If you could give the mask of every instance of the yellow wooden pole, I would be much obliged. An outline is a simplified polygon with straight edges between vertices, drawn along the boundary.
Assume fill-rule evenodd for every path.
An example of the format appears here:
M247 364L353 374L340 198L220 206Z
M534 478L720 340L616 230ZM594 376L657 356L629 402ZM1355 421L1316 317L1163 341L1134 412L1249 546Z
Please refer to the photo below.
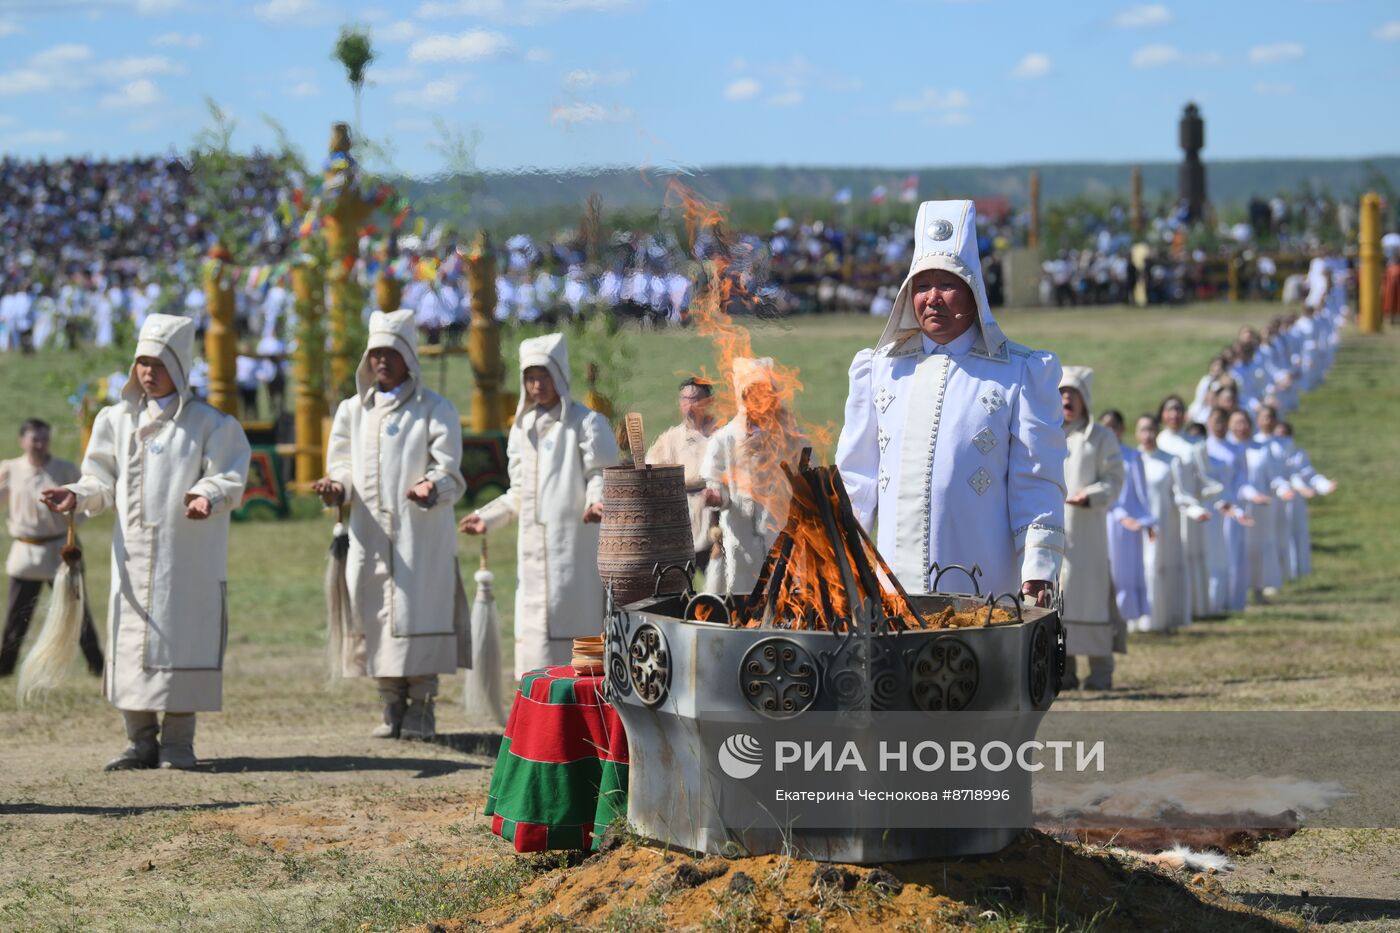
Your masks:
M1228 301L1237 304L1240 300L1240 266L1242 261L1238 255L1232 254L1227 257L1227 271Z
M1131 226L1132 236L1136 239L1140 239L1143 234L1144 220L1143 201L1142 197L1143 193L1142 173L1140 167L1134 166L1131 171L1130 181L1131 185Z
M1382 327L1382 303L1381 299L1382 267L1380 195L1370 191L1361 198L1360 225L1358 299L1359 323L1362 333L1378 334Z
M295 473L297 489L307 492L311 483L322 476L324 443L323 424L327 411L324 388L325 381L324 340L321 323L324 311L324 279L319 269L310 265L298 265L292 269L292 284L298 323L297 344L294 359L294 377L296 381L295 415Z
M331 341L330 388L336 398L353 393L353 380L360 350L354 338L363 303L362 291L354 277L354 268L358 256L359 234L373 207L359 193L348 124L334 123L330 142L331 164L327 166L324 178L326 189L335 191L332 208L325 215L324 228L327 247L328 279L330 297L329 328Z
M236 337L234 321L235 302L234 295L234 273L229 260L231 256L222 244L216 244L210 251L204 277L206 305L210 321L205 337L205 353L210 369L210 404L221 411L238 417L238 399L236 387Z
M468 286L471 294L471 321L468 337L468 351L475 378L475 390L472 401L472 425L476 432L503 430L506 422L500 396L501 385L504 378L504 364L500 347L500 330L494 314L497 302L495 258L488 238L483 230L476 238L467 257Z
M376 296L376 303L379 310L385 312L391 312L399 309L404 285L386 270L381 272L375 282Z
M1038 171L1032 170L1029 176L1029 227L1027 237L1027 247L1034 249L1039 246L1040 204L1040 177Z

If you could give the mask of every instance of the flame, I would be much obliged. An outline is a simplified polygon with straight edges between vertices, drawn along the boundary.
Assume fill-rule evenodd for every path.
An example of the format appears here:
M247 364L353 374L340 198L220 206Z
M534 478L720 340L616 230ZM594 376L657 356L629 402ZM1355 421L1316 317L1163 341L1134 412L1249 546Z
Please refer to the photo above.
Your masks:
M702 369L701 376L714 384L714 414L721 421L742 417L753 430L741 444L741 462L727 480L771 515L778 529L784 525L791 489L782 472L783 463L795 463L805 447L829 445L830 429L814 426L799 426L793 406L803 387L799 369L773 359L771 367L761 371L751 363L757 358L749 330L736 322L733 312L754 311L758 305L749 272L735 267L734 254L739 247L726 227L723 210L674 178L668 182L665 206L681 209L691 249L707 233L715 239L716 255L710 260L706 285L693 299L688 318L701 336L709 340L715 352L715 372Z

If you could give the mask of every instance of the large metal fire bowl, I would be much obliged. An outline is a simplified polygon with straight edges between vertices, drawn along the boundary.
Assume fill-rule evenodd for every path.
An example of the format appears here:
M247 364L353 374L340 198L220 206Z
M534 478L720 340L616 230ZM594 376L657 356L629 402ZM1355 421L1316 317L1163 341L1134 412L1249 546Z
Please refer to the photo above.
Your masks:
M1063 661L1063 630L1056 611L1024 608L1021 621L973 628L906 631L863 638L818 631L731 627L723 622L686 621L684 596L663 596L622 606L611 613L606 626L606 666L610 698L627 729L630 756L629 821L645 837L696 852L720 854L796 851L821 860L861 863L984 854L1004 849L1022 829L931 829L887 828L865 831L726 829L719 815L720 787L699 729L700 717L721 715L737 724L792 720L807 713L868 706L877 710L1024 713L1007 719L1024 727L1053 702ZM982 599L946 594L911 597L916 609L931 614L950 604L959 610L985 607ZM805 664L807 677L792 677L792 670ZM1018 793L1030 794L1028 775Z

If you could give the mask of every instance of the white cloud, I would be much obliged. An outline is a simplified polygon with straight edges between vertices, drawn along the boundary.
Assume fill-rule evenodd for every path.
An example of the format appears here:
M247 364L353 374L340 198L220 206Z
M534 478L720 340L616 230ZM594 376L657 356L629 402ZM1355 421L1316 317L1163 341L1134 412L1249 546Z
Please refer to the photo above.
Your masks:
M368 83L375 86L413 83L423 80L424 76L423 70L415 66L381 68L377 66L372 66L368 73Z
M183 0L136 0L136 13L147 16L165 14L176 10L183 6Z
M925 88L917 97L899 99L892 105L892 109L898 112L938 111L943 110L959 110L969 106L969 99L964 91L957 89L944 91L934 88Z
M297 20L306 20L320 18L327 12L321 7L319 0L268 0L253 7L256 17L270 22L281 23Z
M457 17L471 17L503 24L522 25L533 25L552 20L569 13L593 13L622 11L637 5L635 0L439 0L420 4L416 16L426 19Z
M0 37L4 37L19 34L24 32L23 28L17 23L11 20L0 20Z
M750 78L740 78L733 81L724 88L723 95L727 100L746 100L757 96L761 90L761 85L757 80Z
M164 75L183 74L183 67L161 56L143 56L120 59L99 63L93 68L93 73L104 80L116 82L133 80L137 78Z
M1173 17L1170 11L1164 4L1143 4L1131 7L1122 11L1113 18L1113 24L1120 28L1147 28L1163 25L1172 21Z
M455 102L459 95L460 84L457 79L436 79L428 82L416 90L406 90L398 92L394 97L395 102L402 105L424 108L440 107Z
M6 127L14 125L17 122L14 116L7 114L0 114L0 127Z
M939 121L942 125L951 126L964 126L972 123L972 119L966 112L956 111L942 115Z
M147 78L140 78L124 85L119 92L103 96L100 104L107 109L117 109L149 106L159 101L161 97L157 84Z
M765 102L768 106L779 107L792 107L801 104L804 98L802 92L797 90L789 90L777 93L767 98Z
M580 102L552 107L550 116L551 122L572 126L586 123L609 122L620 122L630 119L632 115L630 110L620 107L607 108L597 103Z
M1048 76L1053 70L1051 59L1043 53L1028 53L1015 67L1011 73L1012 77L1030 79Z
M536 47L528 50L525 56L527 61L536 63L548 61L553 58L553 53L547 49Z
M390 43L399 43L411 41L420 34L420 28L413 22L406 20L399 20L377 31L374 36Z
M33 55L29 60L29 64L36 68L67 68L91 60L93 53L92 49L85 45L70 43L66 43L53 46Z
M1166 44L1154 44L1138 48L1131 57L1131 66L1141 69L1158 68L1173 65L1181 65L1199 67L1218 66L1225 62L1224 56L1215 51L1184 53L1174 46Z
M1180 61L1182 57L1181 52L1173 46L1162 44L1156 44L1143 47L1134 52L1131 58L1132 66L1140 69L1162 67Z
M1256 82L1253 86L1254 91L1259 95L1280 96L1291 95L1296 91L1295 87L1292 83L1282 82Z
M429 119L418 117L396 119L392 125L395 130L403 132L423 132L434 128L434 123Z
M1305 53L1304 47L1298 43L1286 42L1251 47L1249 54L1249 61L1254 64L1271 64L1275 63L1293 61L1303 58Z
M1379 26L1372 32L1372 36L1377 39L1384 41L1400 41L1400 20L1391 20Z
M5 136L3 141L6 146L39 145L54 145L64 142L67 138L67 132L60 130L54 130L32 129L15 134Z
M195 33L183 34L175 32L158 35L152 39L152 44L158 47L180 47L194 49L202 47L205 41L204 36Z
M409 59L417 62L472 61L490 58L510 48L509 40L502 33L481 29L473 29L458 35L438 34L414 42L409 51Z
M53 88L54 84L51 74L30 69L17 69L12 71L0 73L0 96L16 96L47 91Z
M317 96L319 93L319 89L315 83L311 81L301 81L294 86L287 92L293 97L303 98Z
M601 86L616 86L624 84L630 81L633 75L630 70L622 69L606 72L600 72L592 70L580 69L571 71L564 76L563 83L566 88L578 89Z

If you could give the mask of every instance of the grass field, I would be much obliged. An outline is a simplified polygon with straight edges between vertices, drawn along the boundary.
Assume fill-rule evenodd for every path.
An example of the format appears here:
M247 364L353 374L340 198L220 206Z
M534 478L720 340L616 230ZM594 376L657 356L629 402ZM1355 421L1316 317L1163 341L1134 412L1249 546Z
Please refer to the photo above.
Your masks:
M223 713L201 717L198 752L212 763L201 773L100 774L100 764L121 746L120 719L101 699L95 681L79 680L37 709L17 710L7 681L0 689L0 929L380 929L475 910L496 891L516 888L538 868L508 856L479 815L490 770L492 739L467 728L456 677L444 683L437 745L384 745L365 737L376 716L372 690L366 683L327 684L321 661L321 578L331 523L311 502L301 502L294 520L242 522L233 528L229 580L231 628ZM1117 692L1067 700L1065 706L1200 709L1400 709L1400 589L1393 569L1400 558L1400 503L1390 493L1400 459L1400 336L1363 339L1350 331L1333 376L1294 419L1298 438L1320 470L1342 483L1336 494L1313 505L1314 575L1290 587L1270 606L1170 636L1136 636L1116 675ZM1172 391L1189 394L1211 353L1246 323L1263 324L1278 306L1220 305L1177 311L1092 310L1010 312L1000 319L1013 340L1057 351L1064 363L1094 366L1096 408L1118 407L1131 417ZM1395 832L1306 831L1257 856L1288 869L1270 875L1263 860L1237 874L1251 891L1292 895L1299 888L1371 897L1400 889ZM810 423L839 425L850 355L878 335L879 323L862 317L833 317L757 326L754 349L802 369L799 414ZM123 363L117 353L0 358L0 386L10 424L36 414L56 424L56 453L74 456L78 437L64 398L77 382L106 374ZM624 332L613 350L629 361L617 408L642 412L652 434L672 421L680 375L714 366L710 348L694 334ZM84 526L92 600L103 605L108 588L109 517ZM491 549L503 621L509 627L514 585L514 532L492 534ZM446 363L446 392L463 410L469 407L470 375L464 358ZM464 567L475 565L475 543L462 539ZM434 387L443 376L432 361L427 376Z

